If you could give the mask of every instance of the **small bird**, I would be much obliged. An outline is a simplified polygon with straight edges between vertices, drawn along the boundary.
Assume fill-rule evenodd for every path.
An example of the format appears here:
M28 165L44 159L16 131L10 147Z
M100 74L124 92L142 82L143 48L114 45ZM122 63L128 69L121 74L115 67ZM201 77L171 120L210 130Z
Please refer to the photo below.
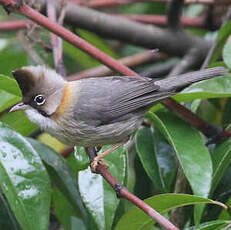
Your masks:
M12 107L10 111L24 110L29 119L36 124L43 130L49 133L64 143L71 145L90 147L91 146L101 146L111 144L116 144L127 141L129 138L140 125L144 115L153 105L174 94L181 89L195 82L227 74L227 70L223 67L216 67L204 70L189 73L158 80L144 77L130 76L116 76L93 78L89 78L68 82L61 76L54 71L44 66L26 66L12 72L22 92L22 102Z

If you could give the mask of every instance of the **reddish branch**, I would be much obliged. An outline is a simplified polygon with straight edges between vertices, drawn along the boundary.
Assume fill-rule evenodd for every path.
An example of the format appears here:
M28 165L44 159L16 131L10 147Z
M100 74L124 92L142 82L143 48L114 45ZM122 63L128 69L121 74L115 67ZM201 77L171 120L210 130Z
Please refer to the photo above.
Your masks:
M51 21L46 17L41 14L28 6L23 4L19 9L18 9L21 14L27 17L46 28L52 32L56 34L73 45L81 49L108 66L114 70L121 73L125 75L132 75L134 76L139 75L127 67L121 64L114 59L87 42L73 33L61 26L56 23ZM14 10L15 4L11 4L12 0L6 1L8 0L1 0L0 2L10 9L9 4L9 2L12 9L12 6Z
M153 53L151 50L150 50L135 54L131 56L125 57L118 60L117 61L129 67L133 67L138 66L145 63L152 61L157 61L166 60L168 57L168 55L158 52ZM111 69L105 66L100 66L92 68L91 68L75 74L68 77L68 80L71 81L81 79L83 78L96 77L108 76L112 74L113 72Z
M74 149L74 147L69 147L65 148L65 149L61 151L61 155L65 158L68 158L70 156Z
M23 4L22 6L18 6L15 1L11 0L0 0L0 3L4 6L6 10L10 11L12 10L16 10L23 15L29 18L61 37L94 57L111 68L125 75L129 75L138 76L138 74L131 70L129 68L118 62L109 56L97 49L93 46L61 26L56 23L51 21L46 17L42 15L28 6ZM167 229L172 230L178 230L175 226L149 206L129 192L123 187L119 185L118 181L103 167L99 164L97 168L98 172L104 177L117 192L117 194L129 200L139 207L160 224ZM166 101L171 104L173 102L171 98ZM93 152L94 157L90 156L91 161L95 156L95 151ZM90 151L90 147L88 150Z
M50 21L49 19L38 12L34 10L28 6L23 4L22 6L18 7L14 0L0 0L0 2L8 11L12 10L17 10L23 15L29 18L66 40L75 46L81 49L97 59L109 67L124 75L139 76L138 74L130 69L124 65L118 62L114 59L96 48L68 30L54 22ZM182 117L179 109L174 110L175 104L177 104L174 100L169 98L167 101L168 107L172 109L172 111ZM187 111L188 117L191 117L191 111ZM187 110L184 107L179 104L177 105L183 109ZM208 137L207 131L203 133ZM188 121L191 119L185 119ZM203 122L202 118L200 122ZM184 114L186 115L186 111ZM185 115L183 118L184 119Z
M110 173L105 167L99 164L97 167L97 170L100 175L104 177L104 178L111 186L115 191L118 197L120 198L124 198L128 200L141 209L146 213L153 219L155 220L166 229L169 230L179 230L179 229L153 209L143 201L128 191L127 188L120 184ZM85 149L91 161L95 158L96 154L95 148L90 147L90 148Z
M55 68L58 73L63 76L66 76L66 70L64 66L63 57L63 52L62 39L55 34L53 33L50 34L51 39L51 43L53 52L53 57ZM56 0L50 0L48 1L47 2L47 12L48 18L52 21L56 23L57 19L56 12ZM63 20L62 19L60 23L62 24Z
M124 17L138 22L149 24L154 24L160 26L166 26L168 25L168 21L166 16L162 15L125 15L119 14L121 15L115 15L118 16ZM192 18L186 17L181 17L181 24L186 27L196 27L203 28L205 24L205 17L201 16L199 17Z
M137 2L146 2L148 3L153 2L157 2L161 3L161 2L165 3L169 3L169 0L94 0L87 2L88 1L76 0L68 0L69 2L85 6L94 8L111 7L118 5L122 5L133 4ZM190 4L197 3L209 5L218 4L213 0L185 0L185 4Z
M116 62L114 59L110 58L108 63L108 56L95 48L81 39L81 40L72 33L48 19L28 6L27 5L23 5L18 8L20 13L28 17L36 22L41 25L47 28L52 32L53 32L72 43L73 45L80 46L84 50L89 52L100 60L102 59L103 62L109 64L115 69L119 71L123 74L138 75L138 74L134 72L125 66ZM124 189L120 189L120 195L134 203L136 205L168 230L179 230L165 218L158 213L145 203ZM113 176L103 167L99 163L97 169L104 178L115 188L115 184L119 184ZM0 3L5 7L7 7L7 10L12 10L19 6L17 6L14 1L10 0L9 1L5 0L0 0ZM96 155L95 150L93 158L89 158L92 160ZM120 70L120 66L123 68ZM87 149L90 151L90 148Z
M0 22L0 31L14 31L22 29L25 29L34 25L35 24L31 21L27 20L16 20L14 21L10 21Z
M212 141L217 142L219 142L231 137L231 132L227 130L223 130L220 126L213 125L202 119L180 104L170 98L163 100L162 102L167 108L176 114L185 121L189 123L194 127L203 133L206 137L210 138L214 138L213 139Z

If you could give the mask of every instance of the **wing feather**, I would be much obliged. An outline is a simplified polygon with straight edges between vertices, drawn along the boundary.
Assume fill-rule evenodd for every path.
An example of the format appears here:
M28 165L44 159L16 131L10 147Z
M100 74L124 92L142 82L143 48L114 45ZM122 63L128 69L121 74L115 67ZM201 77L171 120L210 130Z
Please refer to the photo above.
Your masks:
M171 92L160 92L159 89L160 87L156 85L154 80L149 78L139 77L134 77L114 76L116 77L111 77L93 78L83 79L78 82L80 90L78 103L76 104L75 115L81 120L90 123L94 125L99 125L107 123L116 119L120 117L129 115L133 116L133 113L136 113L140 108L150 106L161 99L171 96Z

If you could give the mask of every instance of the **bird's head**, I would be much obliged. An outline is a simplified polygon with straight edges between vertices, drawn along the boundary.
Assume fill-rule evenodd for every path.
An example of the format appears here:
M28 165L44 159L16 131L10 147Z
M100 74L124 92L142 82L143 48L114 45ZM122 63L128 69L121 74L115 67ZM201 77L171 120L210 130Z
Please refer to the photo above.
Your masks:
M63 95L63 91L67 82L59 75L54 71L44 66L26 66L28 67L23 67L12 72L13 75L18 83L20 88L22 92L22 102L12 107L10 111L15 111L24 110L31 121L41 126L45 126L40 124L45 122L47 118L51 117L56 111L61 104Z

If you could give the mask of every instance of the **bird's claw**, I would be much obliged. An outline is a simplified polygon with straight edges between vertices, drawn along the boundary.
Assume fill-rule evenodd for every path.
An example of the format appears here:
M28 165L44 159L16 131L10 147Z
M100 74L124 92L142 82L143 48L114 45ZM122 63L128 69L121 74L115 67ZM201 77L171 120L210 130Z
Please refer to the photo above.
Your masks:
M109 166L107 163L101 160L99 159L101 158L95 157L91 163L90 164L91 169L92 173L98 173L98 172L97 168L99 164L106 168L106 170Z

